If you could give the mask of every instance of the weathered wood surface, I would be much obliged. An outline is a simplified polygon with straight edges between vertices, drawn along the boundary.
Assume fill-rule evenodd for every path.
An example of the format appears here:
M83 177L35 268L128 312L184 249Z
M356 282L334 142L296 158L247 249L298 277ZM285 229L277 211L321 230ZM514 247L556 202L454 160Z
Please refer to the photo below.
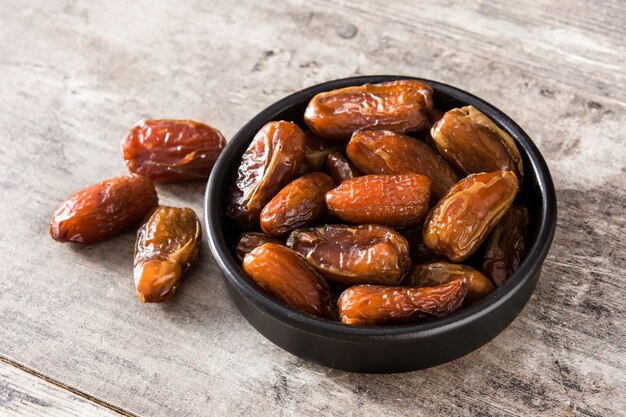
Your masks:
M105 2L4 0L0 17L1 129L0 231L0 355L85 394L137 415L303 415L626 416L626 168L626 2L613 0L599 2L544 0L512 3L505 1L376 2L324 0L301 2L112 1ZM143 305L135 297L131 275L133 232L88 248L57 244L48 237L48 220L59 203L82 186L126 172L119 154L119 142L128 127L142 117L196 118L219 126L228 138L264 106L304 86L342 76L379 73L409 74L440 80L464 88L501 108L525 128L548 160L559 194L559 226L538 288L522 314L506 331L484 347L460 360L429 370L397 375L357 375L328 369L301 360L273 346L246 323L229 300L208 247L178 295L163 306ZM190 206L202 214L203 183L159 187L162 203ZM0 385L42 400L37 377L17 375L3 365ZM0 416L13 412L11 402L0 402ZM65 402L57 394L52 402L59 406Z
M13 364L0 361L0 414L4 417L20 416L43 417L59 415L81 417L109 417L120 416L120 414L104 406L98 405L72 392L66 387L57 385L43 378L39 375L34 375L21 369Z

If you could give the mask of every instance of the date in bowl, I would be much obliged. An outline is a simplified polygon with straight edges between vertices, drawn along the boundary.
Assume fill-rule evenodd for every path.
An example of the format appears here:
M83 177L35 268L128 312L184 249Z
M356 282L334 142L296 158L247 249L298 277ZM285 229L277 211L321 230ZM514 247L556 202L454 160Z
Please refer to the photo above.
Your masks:
M222 273L231 298L251 325L272 342L295 355L333 368L356 372L379 373L401 372L427 368L448 362L474 351L498 335L515 319L528 301L538 281L542 266L551 244L556 224L556 197L551 177L545 161L527 134L511 119L489 103L460 89L439 82L404 76L383 76L352 77L327 82L301 90L271 105L248 122L230 141L214 167L206 189L205 204L205 217L209 247ZM530 224L530 245L526 257L517 270L505 283L486 297L472 305L448 316L411 324L379 326L351 326L298 312L271 297L245 275L233 252L233 248L242 230L226 214L227 199L232 179L236 174L243 154L257 132L269 121L288 120L306 128L303 117L307 104L317 93L368 83L376 83L413 78L433 86L434 107L444 111L457 107L471 105L486 115L513 138L521 154L525 174L518 198L529 210Z

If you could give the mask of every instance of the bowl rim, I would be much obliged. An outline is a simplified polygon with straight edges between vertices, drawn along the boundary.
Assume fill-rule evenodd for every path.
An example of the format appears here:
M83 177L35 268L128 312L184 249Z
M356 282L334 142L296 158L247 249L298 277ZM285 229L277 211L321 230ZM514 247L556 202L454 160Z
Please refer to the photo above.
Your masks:
M517 294L540 268L550 248L556 227L557 209L555 189L547 164L534 143L522 128L509 117L493 105L466 91L437 81L416 77L400 75L362 75L326 81L297 91L275 102L260 112L244 125L229 141L214 166L207 184L204 201L206 234L211 252L224 277L242 296L261 310L288 325L327 338L358 342L424 338L441 333L447 333L468 326L502 307ZM510 134L526 155L532 170L536 175L541 197L537 236L517 271L500 287L473 305L448 316L410 324L378 326L353 326L296 311L265 293L245 276L225 238L221 217L224 212L223 208L217 207L211 197L225 180L231 182L220 174L233 158L240 158L239 148L244 140L248 144L254 135L265 123L276 119L277 115L293 106L309 100L318 93L348 86L397 80L403 79L418 80L431 85L436 93L440 92L459 100L468 105L472 105L492 119L498 126ZM526 176L529 170L525 167Z

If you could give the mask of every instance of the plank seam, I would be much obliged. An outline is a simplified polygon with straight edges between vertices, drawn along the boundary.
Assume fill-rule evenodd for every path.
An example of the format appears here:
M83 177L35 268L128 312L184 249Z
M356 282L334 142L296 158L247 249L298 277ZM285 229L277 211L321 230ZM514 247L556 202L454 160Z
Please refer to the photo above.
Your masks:
M60 388L70 392L84 399L108 410L119 414L125 417L138 417L138 416L117 406L102 400L68 385L60 381L50 377L42 373L27 367L0 354L0 361L4 363L19 369L29 374L45 381Z

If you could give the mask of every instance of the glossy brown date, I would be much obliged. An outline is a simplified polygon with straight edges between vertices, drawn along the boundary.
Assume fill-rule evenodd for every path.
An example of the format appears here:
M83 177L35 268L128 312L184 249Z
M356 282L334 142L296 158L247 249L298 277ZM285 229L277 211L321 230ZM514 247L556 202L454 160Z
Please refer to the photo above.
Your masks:
M365 174L405 174L414 173L426 176L432 180L432 197L435 202L444 195L458 180L457 175L443 158L429 146L423 142L401 134L383 130L362 130L354 133L346 149L347 155L359 171Z
M113 178L86 188L74 194L60 206L52 218L50 225L50 233L52 238L60 242L68 242L88 244L96 242L122 232L139 223L149 211L158 205L158 197L152 180L137 174L131 174Z
M468 289L465 299L465 304L471 304L485 297L493 291L494 287L490 280L477 270L469 266L444 262L432 262L428 263L414 265L409 273L402 282L402 285L413 287L431 287L441 285L457 279L463 279Z
M387 129L401 132L418 130L427 127L428 123L427 113L432 107L432 88L424 83L412 80L402 80L377 84L369 84L344 88L318 94L311 100L306 109L304 117L305 121L312 131L321 136L336 139L348 139L353 132L359 129L368 127L379 129Z
M393 285L397 285L408 270L411 264L407 242L400 234L389 228L377 225L360 225L356 226L336 225L327 225L315 228L296 229L289 238L286 244L299 254L323 276L330 281L350 285L371 283Z
M315 172L303 176L294 180L282 189L263 209L260 216L260 224L263 231L269 235L282 236L299 227L312 224L326 214L325 193L334 187L334 180L329 176L319 172Z
M322 171L326 166L328 156L333 152L339 151L340 147L337 141L319 136L308 130L305 134L305 150L303 160L295 176L298 176L317 171Z
M176 182L203 179L208 177L212 168L226 143L224 137L217 129L205 124L190 120L143 120L133 127L122 141L122 149L123 157L130 171L147 177L159 182Z
M378 325L404 323L431 316L441 317L456 311L461 305L467 292L467 286L461 278L438 286L424 288L396 287L369 285L360 285L349 288L342 293L337 302L340 320L343 324L358 325Z
M302 130L294 123L283 121L268 122L254 137L251 144L243 155L238 171L231 188L227 210L227 215L238 222L242 226L248 228L254 228L258 226L260 212L279 190L289 183L303 160L305 144L305 136Z
M412 227L420 225L428 211L430 195L431 180L427 177L417 174L407 174L405 175L367 175L347 180L326 194L326 203L330 214L348 222L361 224L372 223L393 227Z
M508 169L513 170L521 181L523 174L523 163L518 149L513 139L486 116L472 106L449 110L431 129L431 135L442 155L452 164L462 171L468 174Z
M290 249L284 246L272 243L265 243L252 251L245 256L243 262L243 269L247 276L255 282L269 294L296 310L311 314L319 317L328 318L332 317L331 295L328 285L324 279L320 276L300 257Z
M142 302L163 302L172 297L178 288L185 273L193 263L197 257L200 245L201 229L200 222L192 209L161 206L154 210L138 231L135 247L134 268L134 279L137 293Z
M516 175L511 171L504 170L487 173L473 174L460 181L439 202L431 211L424 224L423 235L425 244L436 253L443 255L454 262L460 262L466 259L476 251L485 238L506 212L511 205L518 191L518 181Z
M511 207L500 221L495 227L487 240L486 249L484 256L483 272L493 280L495 284L499 287L516 271L526 255L529 244L529 216L527 208L521 205Z
M331 175L337 184L341 184L343 181L360 176L360 174L357 170L352 163L351 163L339 152L335 152L328 155L327 162L327 167Z
M257 247L262 245L266 243L274 243L281 244L285 242L277 238L272 237L266 234L257 232L244 232L241 236L235 248L236 255L240 262L242 261L246 254L250 252Z

